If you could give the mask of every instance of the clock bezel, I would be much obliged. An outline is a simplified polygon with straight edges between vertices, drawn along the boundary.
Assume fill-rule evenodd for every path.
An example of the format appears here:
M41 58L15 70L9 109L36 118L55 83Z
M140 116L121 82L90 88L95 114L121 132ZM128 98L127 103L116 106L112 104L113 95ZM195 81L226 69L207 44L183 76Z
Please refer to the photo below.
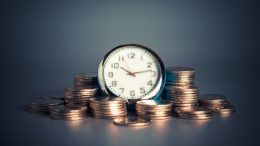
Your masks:
M128 99L126 100L135 101L143 99L158 99L161 95L163 91L165 84L166 78L166 74L165 67L161 59L154 51L147 47L139 44L123 44L125 45L120 45L112 49L104 56L99 65L98 70L98 82L101 89L103 95L113 96L117 96L106 86L104 78L104 65L106 61L106 60L111 53L123 47L133 46L136 47L143 49L144 49L153 55L153 56L158 62L160 66L159 70L160 70L159 80L157 84L150 93L143 97L139 99Z

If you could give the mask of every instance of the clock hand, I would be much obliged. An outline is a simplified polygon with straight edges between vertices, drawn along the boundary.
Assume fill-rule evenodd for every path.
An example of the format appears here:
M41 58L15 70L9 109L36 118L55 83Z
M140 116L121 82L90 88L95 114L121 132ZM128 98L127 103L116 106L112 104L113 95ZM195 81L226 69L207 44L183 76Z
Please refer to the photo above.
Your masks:
M135 74L134 73L129 71L122 67L120 67L120 68L128 73L127 75L129 75L135 77Z
M145 70L143 71L133 72L133 74L136 74L148 72L152 72L152 70Z
M123 60L126 65L128 69L129 70L131 70L128 72L132 72L131 68L129 66L125 60Z

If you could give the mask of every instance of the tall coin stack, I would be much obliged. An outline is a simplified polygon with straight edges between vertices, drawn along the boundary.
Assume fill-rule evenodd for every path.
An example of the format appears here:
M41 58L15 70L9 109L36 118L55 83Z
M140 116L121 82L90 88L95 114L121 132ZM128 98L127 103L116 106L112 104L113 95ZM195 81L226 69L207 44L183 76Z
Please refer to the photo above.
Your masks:
M86 86L91 85L96 86L98 85L97 76L95 73L84 73L80 74L76 74L74 77L74 88L77 90L85 89Z
M97 97L95 98L91 98L90 101L90 107L92 115L96 118L114 119L115 118L119 117L123 117L127 116L127 112L125 100L123 98L117 97Z
M93 73L84 73L82 74L78 74L74 76L74 88L66 88L65 91L65 102L68 104L88 104L90 98L94 97L98 95L97 78L97 76Z
M165 95L166 99L168 99L172 101L173 105L173 107L193 107L197 106L198 100L199 91L197 87L194 85L195 71L194 69L186 67L168 67L166 70L166 80Z
M84 105L88 104L90 98L97 96L98 90L98 88L94 86L92 86L88 85L90 86L85 86L85 88L80 90L78 90L74 88L66 88L65 91L65 102L68 104L86 104Z
M136 113L138 117L151 119L154 120L160 120L167 119L171 118L172 113L171 112L172 107L172 103L166 100L140 100L142 101L137 101L136 106Z

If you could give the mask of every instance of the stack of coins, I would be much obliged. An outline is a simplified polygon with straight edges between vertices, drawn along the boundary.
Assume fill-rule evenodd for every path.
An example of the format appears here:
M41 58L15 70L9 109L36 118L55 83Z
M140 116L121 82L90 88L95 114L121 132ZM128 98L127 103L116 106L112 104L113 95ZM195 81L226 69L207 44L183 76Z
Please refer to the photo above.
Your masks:
M173 102L173 106L176 107L186 107L197 106L198 100L199 91L197 87L194 85L195 71L194 69L185 67L168 67L166 73L167 74L166 78L165 97Z
M57 99L64 100L64 92L60 91L61 92L55 92L47 93L43 95L40 96L40 98L45 99Z
M229 103L227 99L224 95L216 94L201 94L199 98L199 105L205 107L209 108L210 109L215 113L221 115L228 115L234 112L235 112L235 108Z
M50 117L54 119L65 120L81 120L86 118L87 114L87 106L81 105L74 105L70 104L72 105L60 105L54 106L50 108Z
M160 120L167 119L171 118L171 115L172 103L166 100L140 100L142 101L137 101L136 106L136 114L140 117L148 118L154 120Z
M119 97L98 97L94 98L91 98L90 101L90 107L92 115L96 118L101 118L112 119L118 117L125 117L127 114L126 104L124 99Z
M60 104L64 104L64 101L63 100L55 99L48 99L36 98L38 99L33 99L29 104L27 108L27 110L31 112L44 113L46 114L49 113L49 109L53 106L60 105Z
M203 107L178 107L174 109L180 119L181 118L195 120L205 120L209 119L213 117L213 115L210 109Z
M95 97L98 93L98 88L96 86L92 86L88 85L89 86L85 86L84 89L82 89L78 90L74 88L75 89L71 88L66 88L65 91L65 102L68 104L86 104L84 105L88 104L90 98Z
M167 67L166 70L166 86L170 85L171 87L171 85L184 86L193 85L195 76L195 70L191 68L185 67Z
M74 88L77 90L85 89L86 87L86 86L90 85L97 86L97 75L94 73L81 73L83 74L78 74L74 76Z
M131 117L117 117L119 118L115 118L113 121L114 124L120 126L136 127L146 126L151 124L151 120L147 118L133 117L135 118Z

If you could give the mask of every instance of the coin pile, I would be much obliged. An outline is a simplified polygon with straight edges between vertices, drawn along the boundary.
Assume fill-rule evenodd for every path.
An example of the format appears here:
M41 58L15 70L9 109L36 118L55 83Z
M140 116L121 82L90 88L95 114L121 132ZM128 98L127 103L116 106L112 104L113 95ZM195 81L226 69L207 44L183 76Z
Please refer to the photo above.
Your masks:
M174 109L180 119L181 118L195 120L205 120L209 119L213 117L213 115L210 109L203 107L178 107Z
M87 106L81 105L75 105L69 104L71 105L60 105L54 106L50 108L50 117L54 119L63 120L81 120L86 118L87 116Z
M90 85L97 86L98 84L97 79L97 75L94 73L81 73L83 74L78 74L74 76L74 88L77 90L85 89L86 87L86 86Z
M216 94L201 94L199 98L199 105L203 107L206 107L210 109L215 113L221 115L228 115L234 112L235 112L235 108L229 103L227 99L224 95Z
M160 120L167 119L171 118L172 113L171 112L172 107L172 103L166 100L141 100L136 103L136 114L140 117L146 118L154 120Z
M120 117L124 117L127 115L127 111L125 101L123 98L119 97L98 97L94 98L90 98L90 106L89 104L91 111L92 115L96 118L115 119L113 118Z
M31 112L44 113L46 114L49 113L49 109L54 106L59 105L64 103L64 101L63 100L55 99L48 99L36 98L38 99L33 99L29 104L27 108L27 110Z
M46 94L40 96L40 98L45 99L59 99L64 101L64 92L61 91L59 92L46 93Z
M65 91L65 102L68 104L86 104L84 105L88 104L90 98L97 96L98 92L98 88L95 86L87 85L89 86L85 86L84 89L77 90L76 88L66 88Z
M197 89L199 88L194 85L195 71L194 69L185 67L168 67L166 70L166 80L165 95L166 99L168 99L172 101L174 107L186 107L197 106L198 100L199 90Z
M134 127L146 126L151 124L151 120L147 118L133 117L117 117L119 118L115 118L113 121L114 124L119 126L123 126Z

